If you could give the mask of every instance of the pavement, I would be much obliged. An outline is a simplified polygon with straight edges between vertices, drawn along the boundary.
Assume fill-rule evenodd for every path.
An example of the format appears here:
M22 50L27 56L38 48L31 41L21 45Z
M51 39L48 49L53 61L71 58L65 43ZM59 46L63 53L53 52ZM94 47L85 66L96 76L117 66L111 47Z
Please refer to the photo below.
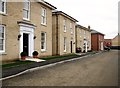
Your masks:
M75 58L82 57L87 55L96 54L94 53L84 53L80 54L76 54L80 56L74 56L70 57L60 58L48 60L41 62L37 61L39 62L35 62L27 64L20 65L15 67L7 68L2 68L2 78L0 80L4 80L10 78L11 78L17 75L20 75L27 72L31 69L33 69L44 66L52 64L63 61L68 60L74 59Z

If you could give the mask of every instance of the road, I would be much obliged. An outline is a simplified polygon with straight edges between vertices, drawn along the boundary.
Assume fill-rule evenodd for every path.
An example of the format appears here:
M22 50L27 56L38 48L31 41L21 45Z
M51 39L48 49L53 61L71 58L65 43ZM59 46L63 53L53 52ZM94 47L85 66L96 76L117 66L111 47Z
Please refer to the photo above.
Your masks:
M3 86L117 86L118 84L118 51L114 50L112 51L106 52L94 55L87 57L82 58L79 60L77 60L60 64L58 64L54 66L41 69L24 74L13 78L9 79L3 81Z

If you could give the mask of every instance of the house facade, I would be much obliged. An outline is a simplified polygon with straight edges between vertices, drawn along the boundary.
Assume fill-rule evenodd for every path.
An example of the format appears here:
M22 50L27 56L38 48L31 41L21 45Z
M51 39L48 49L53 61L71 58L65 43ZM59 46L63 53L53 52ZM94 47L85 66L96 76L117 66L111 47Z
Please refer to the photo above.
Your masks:
M87 52L91 50L91 33L90 26L88 26L88 28L82 26L78 24L76 26L76 31L75 29L76 33L75 31L76 35L76 49L79 48L81 48L81 52Z
M52 48L53 46L52 52L53 50L53 55L62 55L71 53L75 53L75 27L77 20L65 13L61 11L53 11L53 26L52 24L53 30L52 29L53 33L53 39L52 42L53 40Z
M91 49L94 51L99 51L104 50L104 34L101 33L95 30L92 30L91 33Z
M113 38L112 41L112 46L120 46L120 35L119 34Z
M0 59L3 62L16 60L20 57L20 53L24 51L25 52L27 53L27 56L32 56L33 51L35 50L39 52L39 56L45 56L52 55L52 10L56 9L57 8L48 3L41 0L39 0L36 2L33 0L24 0L21 2L6 2L6 0L1 0L3 1L0 1L1 6L0 9L0 48L0 56L2 56L2 59Z
M119 49L120 51L120 34L118 32L118 36L117 34L112 40L112 45L111 49Z

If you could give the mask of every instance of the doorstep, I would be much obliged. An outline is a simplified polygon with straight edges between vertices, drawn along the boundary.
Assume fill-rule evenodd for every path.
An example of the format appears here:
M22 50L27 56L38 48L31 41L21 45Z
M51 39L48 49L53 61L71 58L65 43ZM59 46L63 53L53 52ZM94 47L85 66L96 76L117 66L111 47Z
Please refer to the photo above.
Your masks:
M29 61L39 62L46 61L41 59L36 58L28 57L24 60Z

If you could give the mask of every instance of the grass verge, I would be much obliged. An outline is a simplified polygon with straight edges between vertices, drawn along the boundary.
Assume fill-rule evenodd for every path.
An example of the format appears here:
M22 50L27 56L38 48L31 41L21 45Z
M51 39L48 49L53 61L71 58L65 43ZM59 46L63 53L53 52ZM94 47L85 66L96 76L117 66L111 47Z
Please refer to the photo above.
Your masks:
M64 58L75 57L79 57L81 55L71 54L66 54L68 55L57 56L53 56L43 57L39 59L47 60L60 58Z
M20 60L14 62L12 63L4 64L3 63L2 68L9 68L19 66L24 64L28 64L33 62L31 61L18 61Z

